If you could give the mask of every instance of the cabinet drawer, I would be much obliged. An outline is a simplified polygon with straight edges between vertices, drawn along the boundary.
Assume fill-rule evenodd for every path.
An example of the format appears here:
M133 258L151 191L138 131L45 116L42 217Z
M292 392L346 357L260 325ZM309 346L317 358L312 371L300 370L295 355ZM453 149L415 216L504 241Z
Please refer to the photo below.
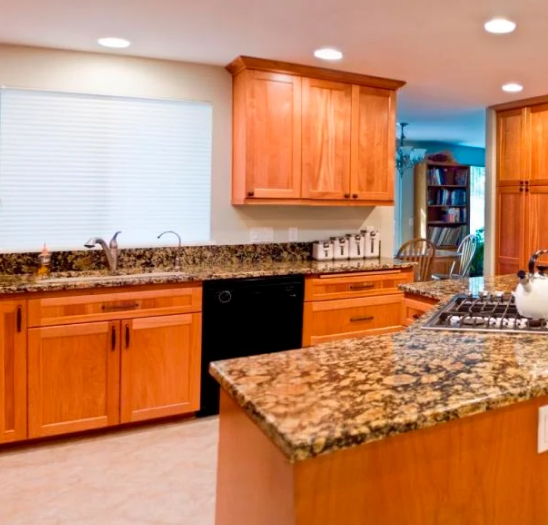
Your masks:
M304 309L303 346L310 346L329 341L339 339L397 331L401 329L401 319L403 293L376 297L328 301L318 301L306 303Z
M413 270L411 269L376 272L365 272L363 273L324 275L307 278L305 285L305 301L319 301L335 299L341 299L357 297L362 297L394 293L401 293L398 288L399 285L413 281Z
M135 290L127 288L114 290L72 293L52 294L44 295L39 298L29 300L28 307L29 326L33 327L58 325L131 318L187 313L201 311L202 297L202 287L195 284L186 286Z
M412 324L423 315L432 309L437 303L435 300L427 301L405 297L403 301L403 305L404 313L403 315L404 321L403 320L404 325L409 326Z

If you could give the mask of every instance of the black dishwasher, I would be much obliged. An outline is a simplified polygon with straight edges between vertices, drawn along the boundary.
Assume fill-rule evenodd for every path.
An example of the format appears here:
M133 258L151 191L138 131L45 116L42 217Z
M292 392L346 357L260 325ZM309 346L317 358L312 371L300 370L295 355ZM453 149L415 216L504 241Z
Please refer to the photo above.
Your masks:
M204 283L203 296L202 358L201 371L201 397L199 417L219 413L219 385L210 375L208 371L210 362L220 360L275 352L300 348L302 344L303 303L304 299L304 280L302 276L274 277L208 281Z

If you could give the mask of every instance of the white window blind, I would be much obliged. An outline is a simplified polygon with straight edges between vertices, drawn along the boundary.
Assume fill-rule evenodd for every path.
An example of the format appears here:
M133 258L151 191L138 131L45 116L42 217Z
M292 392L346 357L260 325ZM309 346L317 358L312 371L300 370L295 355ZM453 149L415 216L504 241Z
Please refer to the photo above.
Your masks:
M163 245L173 242L173 238L156 239L163 230L177 230L185 243L204 243L210 241L211 161L212 112L210 103L201 102L156 100L2 88L0 92L0 252L40 250L45 241L51 250L80 249L90 236L102 236L108 241L115 231L122 230L118 243L122 247L142 247Z

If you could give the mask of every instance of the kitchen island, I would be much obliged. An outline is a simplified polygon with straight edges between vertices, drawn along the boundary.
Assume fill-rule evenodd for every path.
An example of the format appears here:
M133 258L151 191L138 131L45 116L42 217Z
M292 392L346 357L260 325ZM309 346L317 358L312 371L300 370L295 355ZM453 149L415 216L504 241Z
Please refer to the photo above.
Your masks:
M405 331L395 334L324 344L313 348L213 363L211 371L222 387L216 525L545 525L548 513L548 454L537 454L538 408L548 402L548 341L545 335L465 333L423 330L423 318ZM404 291L441 300L440 306L454 293L466 290L510 291L516 282L512 276L484 281L445 282L404 285Z

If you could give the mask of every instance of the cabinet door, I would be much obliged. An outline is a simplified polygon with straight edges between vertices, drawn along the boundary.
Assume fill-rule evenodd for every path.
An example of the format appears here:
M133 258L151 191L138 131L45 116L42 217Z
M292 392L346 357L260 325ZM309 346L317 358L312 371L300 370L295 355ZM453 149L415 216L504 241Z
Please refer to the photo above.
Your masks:
M348 84L303 78L303 122L302 145L302 196L307 199L336 200L350 198L350 149L352 86Z
M199 410L201 313L138 319L123 322L121 412L122 422L130 422L193 412Z
M105 427L119 423L119 385L120 345L119 322L97 322L85 324L48 327L30 329L28 346L29 390L29 437L37 437L61 434Z
M402 328L403 294L391 294L393 295L353 299L322 301L306 302L304 308L303 335L303 346L309 346L340 339L398 331Z
M527 230L525 209L526 199L526 193L522 187L512 186L499 187L497 194L497 223L496 256L496 273L499 275L515 273L522 268L526 258L525 251L525 233Z
M498 145L497 174L499 186L519 184L520 180L524 180L529 177L528 168L526 165L527 160L525 133L525 111L521 109L514 109L500 112L497 114L497 141Z
M10 442L25 439L27 435L27 359L26 336L26 310L24 301L0 301L0 443Z
M352 123L352 147L351 190L352 200L359 200L392 202L394 198L395 156L395 127L396 95L395 91L359 86L353 86Z
M528 234L528 240L525 255L524 265L527 261L531 254L541 249L548 249L548 186L531 186L526 193L528 220L528 227L526 231ZM542 260L546 262L546 255ZM526 270L528 268L522 267Z
M548 185L548 104L541 104L543 105L534 106L527 110L530 124L529 128L530 156L530 184L535 185Z
M247 120L246 196L251 198L280 199L300 199L301 185L301 78L296 76L256 71L251 71L249 79L250 96ZM245 100L234 110L246 111Z

